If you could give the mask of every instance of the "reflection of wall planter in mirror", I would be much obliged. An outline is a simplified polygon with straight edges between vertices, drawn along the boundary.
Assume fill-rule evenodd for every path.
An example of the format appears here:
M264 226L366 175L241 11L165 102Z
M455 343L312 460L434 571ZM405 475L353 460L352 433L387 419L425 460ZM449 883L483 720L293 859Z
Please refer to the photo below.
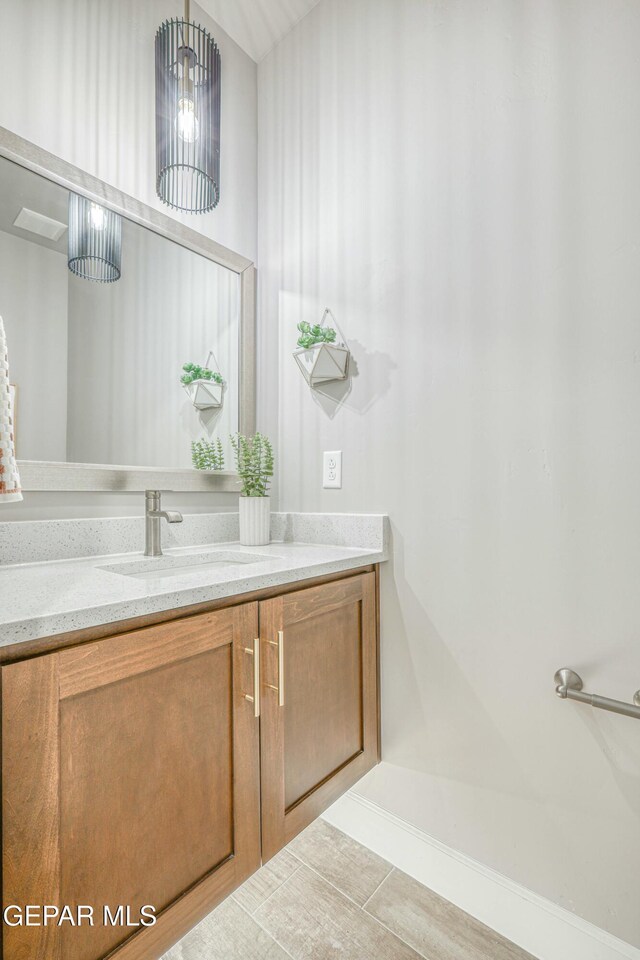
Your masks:
M173 211L148 205L0 126L0 179L4 217L0 261L0 314L4 306L10 357L15 357L12 379L18 382L18 465L23 488L29 491L143 491L147 489L237 493L238 485L228 437L231 432L255 433L255 345L256 271L252 261L169 215ZM87 282L67 268L69 191L89 201L93 221L104 228L110 211L121 217L121 277L116 283ZM180 380L186 360L204 366L209 350L214 349L224 381L220 406L196 411ZM191 441L222 439L226 464L223 470L193 469ZM158 17L146 39L152 41L161 20L181 15L183 0L175 0ZM220 401L219 384L212 402Z
M224 380L220 373L215 356L211 350L204 367L191 362L185 363L182 368L184 372L181 378L181 382L195 408L199 410L204 410L221 406L224 386ZM216 369L209 367L213 358Z
M113 282L119 280L121 273L122 220L118 214L80 195L69 193L68 210L68 269L81 278L102 282Z
M217 205L220 197L220 113L221 67L219 50L213 38L201 27L189 21L189 0L185 0L185 18L165 21L157 31L155 45L156 87L156 191L160 199L171 207L193 213L209 212Z
M347 376L350 351L330 309L326 307L320 324L313 325L303 322L298 324L299 333L298 348L293 355L308 383L313 387L317 384L338 380L345 380ZM326 321L329 315L335 326L328 326Z

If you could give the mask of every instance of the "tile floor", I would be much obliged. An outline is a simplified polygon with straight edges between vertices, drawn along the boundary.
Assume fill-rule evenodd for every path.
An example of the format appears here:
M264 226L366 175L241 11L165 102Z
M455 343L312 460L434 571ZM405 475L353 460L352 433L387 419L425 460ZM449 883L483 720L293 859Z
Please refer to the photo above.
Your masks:
M531 960L531 956L325 822L318 819L164 955L163 960L353 960Z

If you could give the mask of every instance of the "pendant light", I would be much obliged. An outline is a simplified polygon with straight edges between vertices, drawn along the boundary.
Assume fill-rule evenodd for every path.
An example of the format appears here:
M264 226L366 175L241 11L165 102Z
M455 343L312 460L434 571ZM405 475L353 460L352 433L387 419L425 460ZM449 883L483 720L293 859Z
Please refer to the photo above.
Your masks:
M102 282L113 282L119 279L121 275L122 220L118 214L84 197L70 192L68 208L68 267L73 273L82 278Z
M220 197L220 105L221 71L219 50L210 33L189 20L189 0L185 0L185 18L165 21L157 31L155 45L156 81L156 188L158 198L173 208L193 213L207 213L217 205Z

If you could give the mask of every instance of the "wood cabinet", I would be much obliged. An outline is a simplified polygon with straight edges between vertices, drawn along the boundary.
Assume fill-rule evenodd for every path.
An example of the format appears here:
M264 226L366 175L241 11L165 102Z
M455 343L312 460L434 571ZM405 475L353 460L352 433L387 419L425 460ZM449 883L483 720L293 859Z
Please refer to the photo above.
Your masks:
M369 572L259 600L255 599L80 644L2 666L2 882L4 906L62 906L92 908L94 924L48 921L35 913L36 925L3 925L3 960L154 960L377 761L376 574ZM156 925L139 925L144 905L156 907ZM106 906L118 923L104 924Z
M262 861L268 860L376 763L378 750L375 573L366 574L302 590L260 603L263 690L261 715Z

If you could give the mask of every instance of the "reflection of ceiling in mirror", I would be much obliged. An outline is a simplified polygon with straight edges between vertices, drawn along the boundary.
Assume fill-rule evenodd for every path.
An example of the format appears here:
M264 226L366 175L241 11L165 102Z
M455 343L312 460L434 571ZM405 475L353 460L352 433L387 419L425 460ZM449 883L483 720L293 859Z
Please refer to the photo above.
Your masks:
M66 231L56 242L14 226L15 219L23 207L67 225L68 219L68 194L67 190L4 158L0 158L0 230L23 238L51 249L66 253L67 247Z
M13 163L0 158L0 311L5 317L14 380L19 384L21 401L21 459L172 468L191 468L191 440L222 438L227 448L227 469L232 465L227 435L238 430L239 325L240 287L237 274L131 221L123 220L122 278L115 284L102 284L77 278L67 270L67 232L56 242L12 225L23 206L66 224L68 191ZM226 385L221 409L197 411L180 383L183 362L205 364L209 350L213 350Z

